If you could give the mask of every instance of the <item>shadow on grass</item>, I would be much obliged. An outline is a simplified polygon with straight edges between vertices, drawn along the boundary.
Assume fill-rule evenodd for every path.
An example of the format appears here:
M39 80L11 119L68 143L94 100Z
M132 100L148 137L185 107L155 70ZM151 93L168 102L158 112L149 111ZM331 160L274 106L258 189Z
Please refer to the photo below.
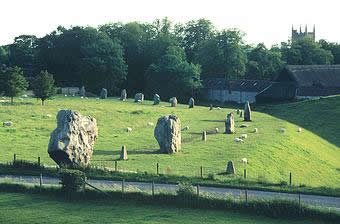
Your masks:
M147 154L161 154L159 149L127 149L127 154L130 155ZM118 150L94 150L94 152L93 154L97 156L104 155L119 156L121 151L120 149ZM109 160L102 160L98 159L100 160L93 160L96 161L112 161L115 159Z

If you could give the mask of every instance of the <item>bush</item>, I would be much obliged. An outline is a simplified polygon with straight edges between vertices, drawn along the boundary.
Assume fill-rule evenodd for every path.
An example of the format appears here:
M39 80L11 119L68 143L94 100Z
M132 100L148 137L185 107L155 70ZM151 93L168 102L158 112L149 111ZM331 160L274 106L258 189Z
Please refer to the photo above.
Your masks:
M190 198L194 196L195 194L195 190L193 186L194 185L190 185L192 184L188 182L180 182L178 185L178 190L176 192L178 196L186 198Z
M86 177L84 172L78 170L66 169L60 169L59 174L61 180L62 188L64 191L69 192L76 192L80 190L84 184L84 181Z
M24 160L16 160L11 164L13 168L22 169L31 169L35 170L39 169L37 170L43 169L43 166L40 164L36 162L32 162Z

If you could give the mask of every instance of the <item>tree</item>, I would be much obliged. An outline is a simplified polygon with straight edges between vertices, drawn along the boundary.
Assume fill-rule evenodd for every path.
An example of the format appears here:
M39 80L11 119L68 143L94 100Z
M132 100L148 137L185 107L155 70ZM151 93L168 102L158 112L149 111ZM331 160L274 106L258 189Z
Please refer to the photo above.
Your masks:
M151 96L156 93L160 94L163 99L168 99L171 97L175 96L182 100L187 100L188 97L191 96L193 91L201 86L200 75L201 70L199 65L192 64L187 62L185 53L183 49L175 46L171 46L163 57L161 57L157 63L151 64L146 73L147 77L147 84L146 88L148 96Z
M4 65L8 65L9 60L8 59L8 51L6 47L2 46L0 46L0 70Z
M23 75L23 73L22 69L16 66L14 67L10 67L1 73L0 74L0 86L3 94L6 96L11 98L11 102L13 105L13 98L19 95L27 89L28 85L28 83Z
M334 58L333 63L334 64L340 64L340 44L338 43L327 42L326 40L320 40L319 43L322 49L327 50L331 52Z
M34 93L36 97L41 99L42 103L42 105L44 105L44 101L54 95L55 93L54 79L52 74L50 74L46 71L41 71L39 75L36 76L32 84L33 90Z

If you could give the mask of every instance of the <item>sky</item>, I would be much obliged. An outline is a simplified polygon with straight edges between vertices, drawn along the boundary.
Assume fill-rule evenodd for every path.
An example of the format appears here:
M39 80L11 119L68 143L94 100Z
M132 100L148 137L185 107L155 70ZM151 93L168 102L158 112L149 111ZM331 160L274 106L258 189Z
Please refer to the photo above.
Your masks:
M237 28L246 33L245 41L249 44L265 43L269 47L274 44L279 44L283 41L288 41L291 35L292 24L298 30L300 25L308 25L308 30L312 31L314 23L316 27L316 40L325 39L332 42L340 42L340 31L339 27L340 15L340 1L333 0L234 0L144 0L62 0L0 0L0 46L12 43L15 37L23 34L34 35L41 37L51 32L61 25L67 28L78 25L95 27L105 23L138 21L151 23L154 19L167 17L175 23L182 23L201 18L209 19L219 29Z

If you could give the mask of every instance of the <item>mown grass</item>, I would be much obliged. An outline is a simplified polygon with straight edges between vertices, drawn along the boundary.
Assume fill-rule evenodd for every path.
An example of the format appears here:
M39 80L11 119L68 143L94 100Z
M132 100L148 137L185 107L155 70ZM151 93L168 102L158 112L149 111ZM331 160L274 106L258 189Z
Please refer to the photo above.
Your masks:
M237 134L231 135L224 135L224 119L227 113L236 110L225 108L209 111L209 107L197 107L189 110L186 105L180 105L176 108L171 108L168 103L162 103L158 106L153 106L151 101L146 101L142 104L136 104L130 98L126 103L112 98L106 100L82 99L75 97L57 97L43 106L34 99L27 99L14 105L2 104L0 108L0 121L10 120L15 124L11 127L0 127L0 139L2 143L0 154L0 162L7 162L13 160L13 154L17 153L17 158L34 161L40 156L42 163L51 165L55 163L48 157L47 148L50 133L56 126L55 117L59 109L71 109L80 111L83 115L90 115L96 118L99 129L99 137L95 145L95 150L92 159L92 164L96 166L114 167L114 161L118 159L121 146L126 144L128 151L128 161L118 161L118 169L125 171L136 171L152 173L156 173L156 163L160 164L160 174L193 177L199 175L201 165L205 176L213 175L214 179L227 182L242 177L244 167L248 172L248 180L277 183L289 183L289 172L292 172L294 186L305 185L315 187L323 187L340 188L340 160L339 141L335 136L340 130L339 122L340 96L311 102L299 102L291 104L258 107L262 112L253 112L253 122L248 122L249 128L239 128L240 124L244 123L241 118L236 118ZM158 145L153 135L154 127L147 126L149 121L156 124L159 117L168 114L177 114L181 120L183 126L189 126L190 130L182 132L182 151L176 154L168 155L158 153ZM237 175L232 178L221 174L225 171L227 160L233 160L236 167ZM208 142L201 142L201 134L203 130L214 130L217 126L221 133L208 135ZM244 143L234 143L234 138L246 132L248 136ZM238 161L246 157L250 163L246 166ZM128 133L124 130L129 126L134 130ZM279 128L286 128L286 133L280 133ZM255 127L259 129L259 133L251 133ZM301 133L297 132L298 126L303 128ZM52 118L46 117L51 114Z

